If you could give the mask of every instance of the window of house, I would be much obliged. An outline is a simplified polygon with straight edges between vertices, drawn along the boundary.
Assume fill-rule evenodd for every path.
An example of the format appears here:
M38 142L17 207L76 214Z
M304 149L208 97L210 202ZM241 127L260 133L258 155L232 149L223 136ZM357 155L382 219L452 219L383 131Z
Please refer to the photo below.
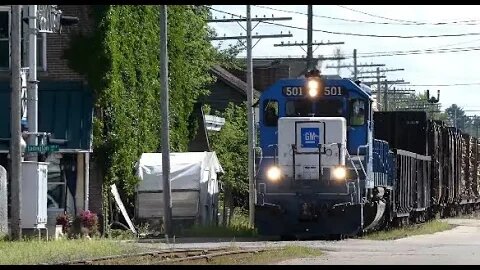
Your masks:
M278 106L278 102L275 100L265 100L264 103L264 120L265 126L269 126L272 127L277 126L279 113Z
M0 70L10 70L10 63L11 65L10 56L10 34L11 14L9 6L0 6ZM46 33L37 33L37 71L46 71ZM22 42L21 50L21 54L24 59L22 66L26 67L28 62L28 52L24 51L28 47L29 39L27 33L28 28L28 24L22 21L21 22L21 38ZM22 18L27 17L27 8L24 8L25 10L22 9Z
M10 66L10 62L9 58L10 54L9 37L10 27L10 9L6 7L0 7L0 69L7 70L8 70Z
M366 110L365 109L365 102L359 99L355 99L350 101L350 125L355 126L364 125L365 123Z

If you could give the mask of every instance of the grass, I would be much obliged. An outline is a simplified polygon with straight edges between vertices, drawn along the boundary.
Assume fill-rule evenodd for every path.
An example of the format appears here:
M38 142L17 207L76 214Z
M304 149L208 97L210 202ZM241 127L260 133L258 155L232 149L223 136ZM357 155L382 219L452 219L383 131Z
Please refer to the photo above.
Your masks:
M323 254L321 250L317 248L312 248L292 245L290 246L286 246L279 249L271 250L254 254L252 253L248 253L225 256L214 257L207 261L205 259L175 263L175 264L202 265L257 265L272 264L291 259L323 256ZM174 264L166 262L163 264Z
M117 241L113 241L101 239L95 239L91 240L67 240L49 241L29 240L17 242L11 241L0 241L0 264L30 264L53 263L97 257L130 253L135 252L139 252L139 248L132 245L122 244Z
M443 231L451 229L456 226L439 220L435 220L424 223L408 226L402 228L394 229L386 231L380 231L374 232L366 235L361 239L376 240L393 240L415 235L433 234L434 233Z
M184 231L181 236L188 237L253 237L257 236L255 229L250 226L247 214L236 209L235 210L231 222L229 226L198 226L196 225Z

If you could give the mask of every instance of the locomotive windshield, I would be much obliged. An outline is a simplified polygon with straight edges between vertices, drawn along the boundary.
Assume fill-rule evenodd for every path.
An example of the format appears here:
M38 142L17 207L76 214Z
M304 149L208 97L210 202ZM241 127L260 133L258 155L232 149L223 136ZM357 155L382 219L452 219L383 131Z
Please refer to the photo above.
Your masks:
M341 100L330 99L328 100L320 100L313 103L309 100L292 100L286 102L286 116L305 116L328 117L332 117L343 116L343 105Z
M286 108L285 106L286 116L309 116L311 113L312 104L310 100L291 100L286 102Z
M329 99L331 100L320 100L315 103L315 116L320 117L334 117L343 116L343 104L341 100L333 99Z

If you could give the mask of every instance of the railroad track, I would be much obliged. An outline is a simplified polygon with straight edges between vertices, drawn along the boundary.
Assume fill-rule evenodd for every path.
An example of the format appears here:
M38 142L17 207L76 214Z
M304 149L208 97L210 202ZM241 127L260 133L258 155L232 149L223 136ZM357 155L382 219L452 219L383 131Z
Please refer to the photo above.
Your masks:
M44 264L45 265L94 265L98 264L102 265L111 264L134 264L138 262L137 264L141 264L146 261L152 264L174 263L178 262L204 259L208 261L212 258L220 256L228 256L245 253L256 253L278 249L276 248L238 248L226 247L224 248L200 249L174 249L153 251L140 253L119 255L102 257L87 259L61 262Z

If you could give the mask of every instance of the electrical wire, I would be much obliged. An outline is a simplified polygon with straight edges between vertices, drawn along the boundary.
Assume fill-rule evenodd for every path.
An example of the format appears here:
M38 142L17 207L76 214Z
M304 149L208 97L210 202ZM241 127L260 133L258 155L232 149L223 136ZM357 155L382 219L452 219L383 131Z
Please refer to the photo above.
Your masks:
M431 35L414 35L410 36L390 35L363 34L357 33L340 32L330 31L319 29L312 29L312 31L338 35L342 35L357 36L365 37L388 38L400 38L404 39L419 38L427 38L450 37L473 36L480 35L480 32L467 33L455 34ZM307 28L294 26L278 23L264 21L260 21L260 23L274 25L293 29L302 30L308 30ZM223 13L242 18L242 16L228 12L209 7L212 10Z
M414 21L404 20L398 19L394 19L377 15L369 13L351 8L340 5L335 5L337 6L348 10L366 15L373 17L379 18L387 20L395 21L400 22L408 22L414 24L420 24L420 22Z
M326 19L337 20L354 23L376 24L383 25L432 25L436 26L441 25L457 24L468 25L479 25L480 23L476 20L457 21L447 22L426 23L422 23L416 22L414 23L406 21L393 23L389 22L367 21L354 19L350 19L320 15L313 14L312 16ZM293 14L307 15L309 14L301 12L295 11L285 10L266 6L256 5L252 5L259 8L266 9Z
M476 82L474 83L462 83L444 84L410 84L407 86L413 86L430 87L442 87L459 86L465 86L476 85L480 85L480 82Z
M461 48L453 49L433 50L415 51L401 52L393 53L377 54L365 55L357 56L357 58L381 57L391 56L410 55L424 54L443 53L463 52L467 52L476 51L480 50L480 47L474 47L472 48ZM351 58L353 57L349 57L347 58Z

